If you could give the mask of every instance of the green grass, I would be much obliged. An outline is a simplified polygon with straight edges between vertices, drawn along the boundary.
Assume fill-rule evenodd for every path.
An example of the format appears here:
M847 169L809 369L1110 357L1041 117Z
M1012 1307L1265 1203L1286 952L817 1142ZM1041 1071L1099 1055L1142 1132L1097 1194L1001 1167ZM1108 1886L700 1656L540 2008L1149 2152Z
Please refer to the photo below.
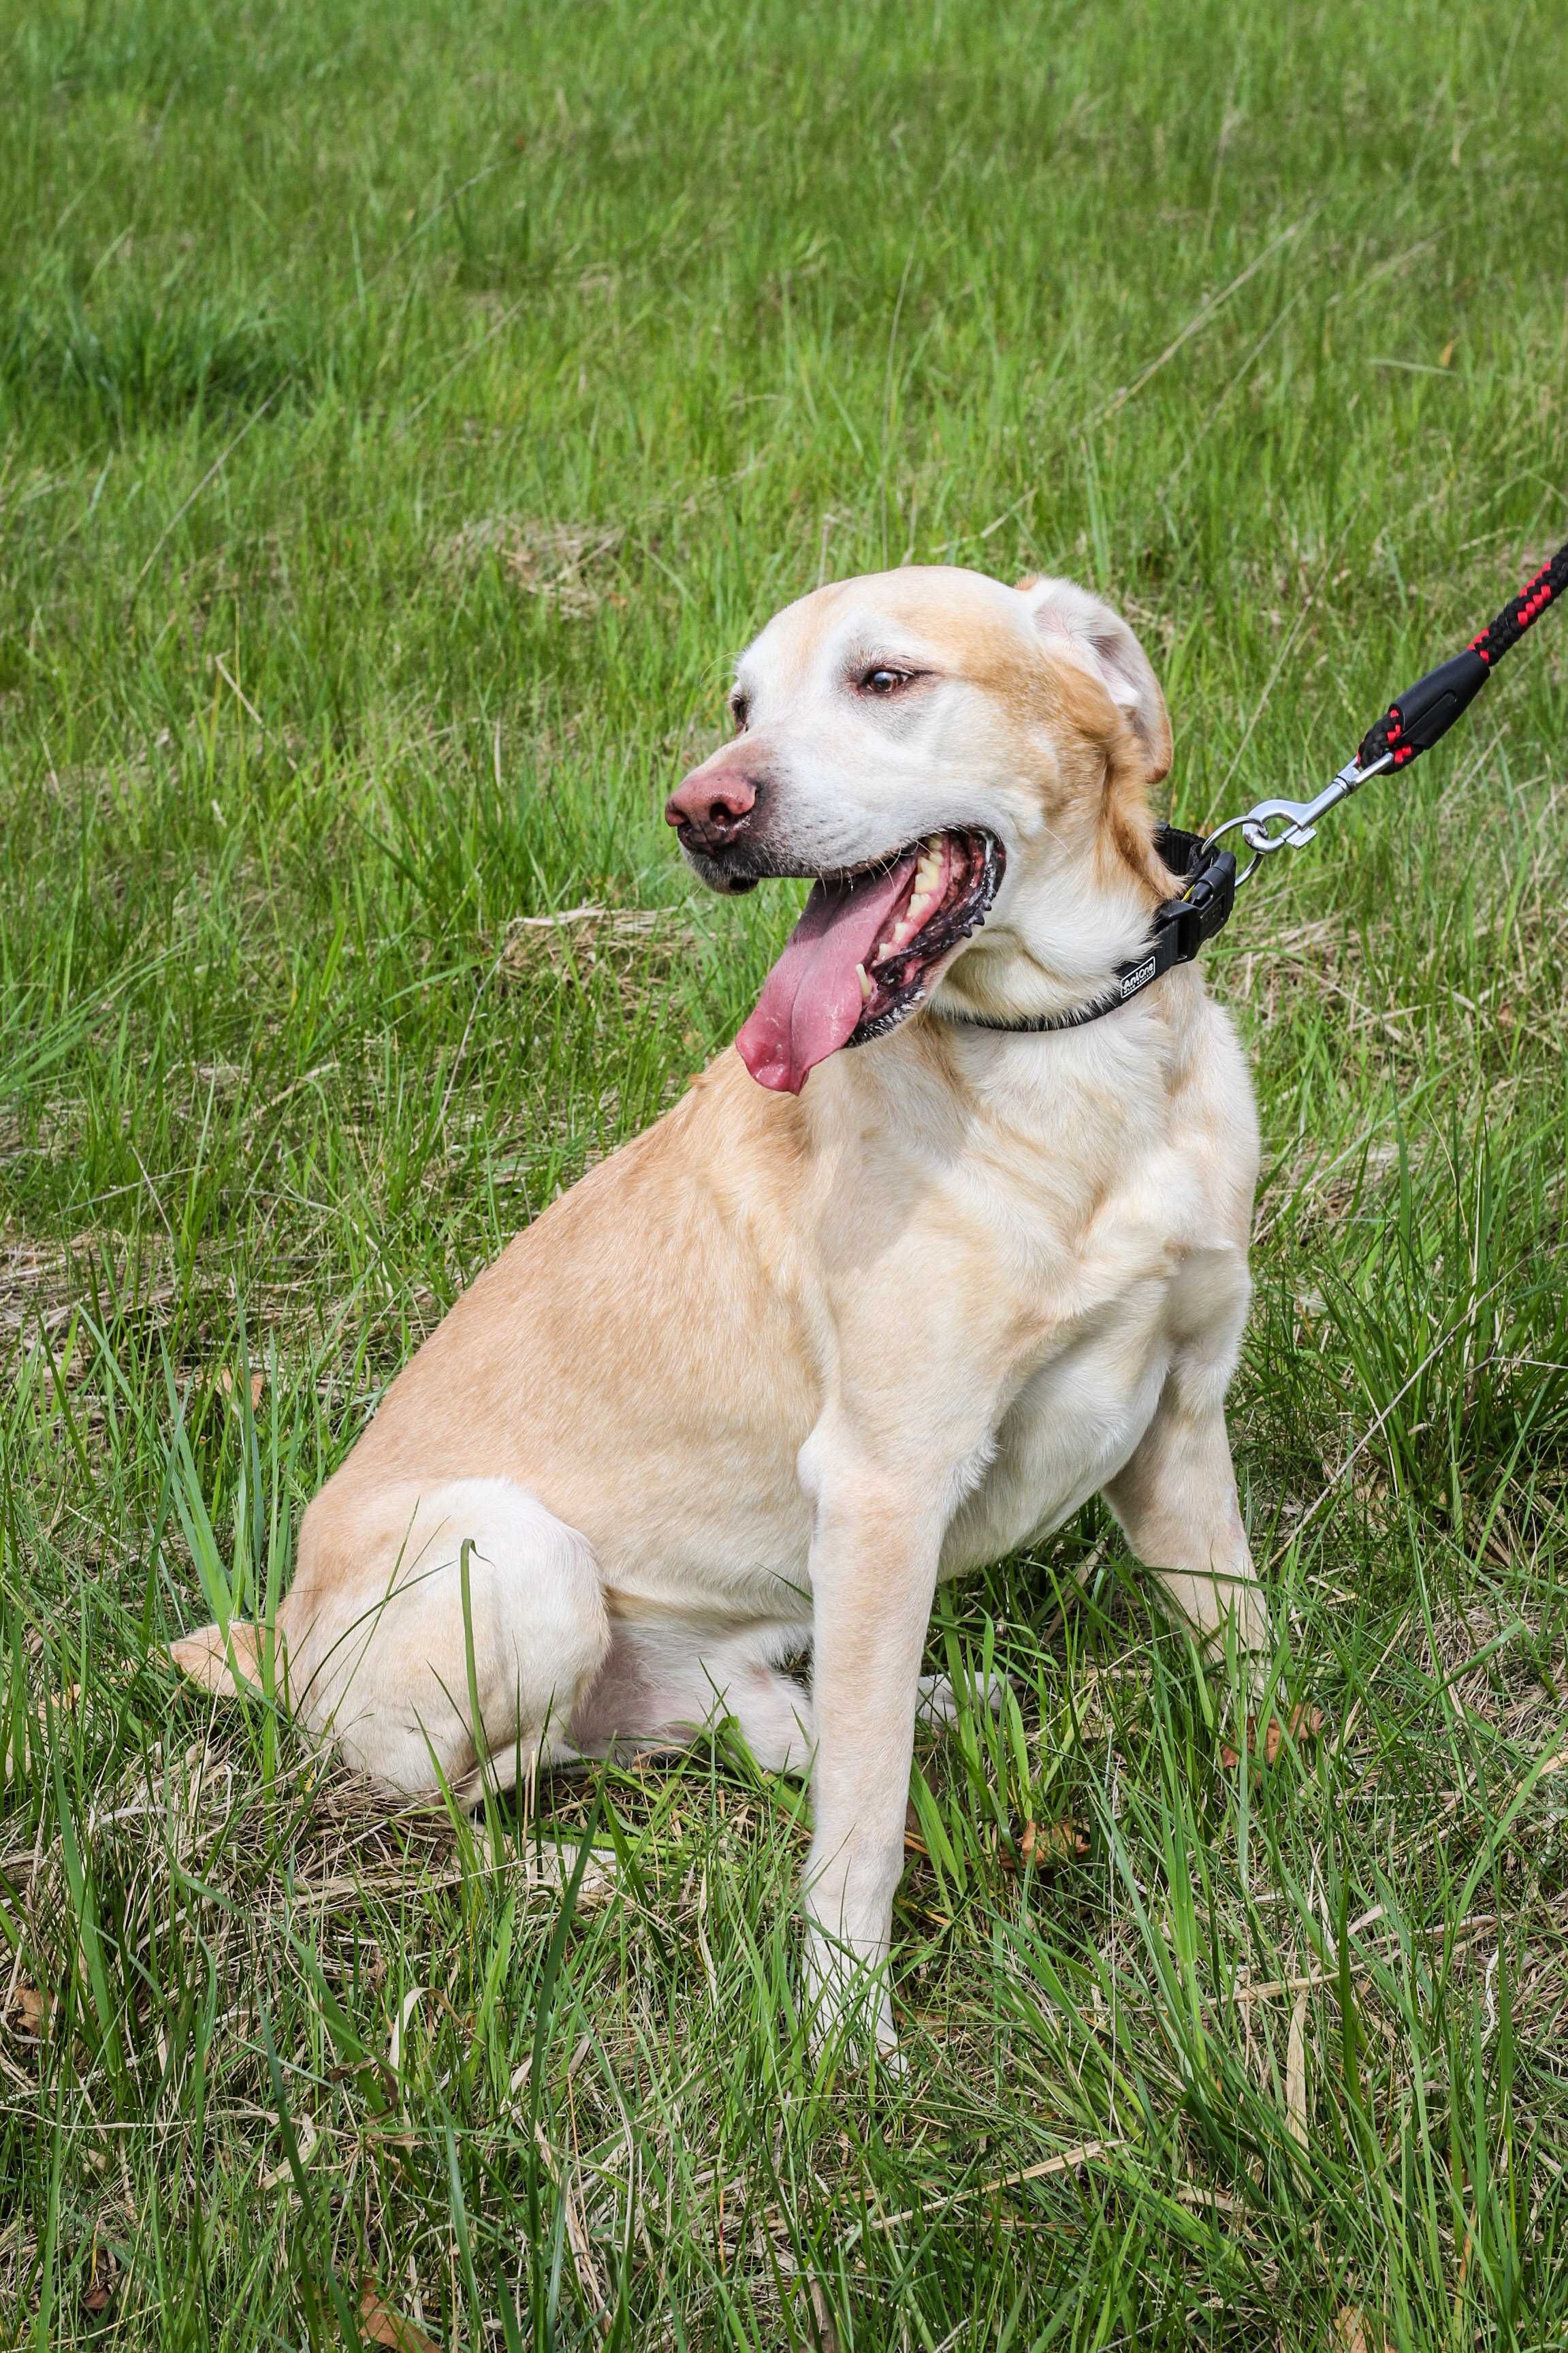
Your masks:
M1449 744L1255 885L1210 970L1249 1039L1267 1137L1254 1316L1231 1419L1292 1694L1326 1709L1327 1736L1260 1777L1224 1767L1205 1686L1099 1512L943 1600L932 1651L1016 1678L1017 1704L923 1749L898 1931L905 2080L805 2051L790 1989L803 1796L721 1740L672 1768L552 1782L525 1810L389 1826L259 1708L210 1714L161 1663L219 1580L248 1605L283 1588L300 1509L457 1288L563 1185L658 1113L732 1033L791 918L785 892L703 900L658 819L663 792L720 729L726 660L773 607L821 576L910 558L1074 572L1131 611L1165 678L1177 731L1173 812L1193 825L1329 776L1391 692L1465 639L1567 530L1568 18L1543 0L1466 15L1428 5L653 5L13 4L0 17L0 2337L37 2347L348 2343L365 2280L442 2346L748 2348L1549 2348L1568 2340L1568 1777L1565 1743L1568 625L1547 619Z

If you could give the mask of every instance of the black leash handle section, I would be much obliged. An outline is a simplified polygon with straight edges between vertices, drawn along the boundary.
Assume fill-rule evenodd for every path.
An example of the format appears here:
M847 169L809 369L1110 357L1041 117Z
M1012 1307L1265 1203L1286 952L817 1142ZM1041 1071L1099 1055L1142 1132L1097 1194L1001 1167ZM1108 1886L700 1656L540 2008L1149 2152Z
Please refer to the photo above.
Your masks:
M1464 651L1421 678L1395 700L1363 738L1356 762L1363 772L1385 759L1398 771L1437 743L1485 686L1493 668L1552 602L1568 595L1568 548L1567 544L1537 573Z

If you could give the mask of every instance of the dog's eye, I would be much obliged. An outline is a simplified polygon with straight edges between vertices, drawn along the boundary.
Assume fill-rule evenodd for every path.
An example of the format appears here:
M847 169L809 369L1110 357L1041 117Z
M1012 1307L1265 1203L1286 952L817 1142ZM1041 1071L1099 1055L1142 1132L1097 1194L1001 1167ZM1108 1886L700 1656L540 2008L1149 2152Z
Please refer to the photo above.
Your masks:
M745 732L748 723L750 708L749 697L738 691L730 697L730 709L737 733Z
M901 687L909 683L912 673L878 664L864 673L859 681L861 691L874 695L884 696L894 692Z

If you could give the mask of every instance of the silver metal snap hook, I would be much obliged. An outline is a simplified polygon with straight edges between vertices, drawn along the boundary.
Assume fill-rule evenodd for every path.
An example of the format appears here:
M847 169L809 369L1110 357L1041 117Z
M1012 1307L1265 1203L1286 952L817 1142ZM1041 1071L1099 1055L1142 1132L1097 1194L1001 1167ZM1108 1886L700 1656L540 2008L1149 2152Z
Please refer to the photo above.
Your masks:
M1221 824L1208 838L1210 845L1237 828L1254 857L1237 877L1237 887L1250 878L1266 857L1286 847L1300 848L1315 839L1317 820L1355 792L1363 783L1394 765L1394 754L1387 753L1363 768L1354 758L1346 764L1319 795L1306 801L1272 797L1262 800L1247 811Z

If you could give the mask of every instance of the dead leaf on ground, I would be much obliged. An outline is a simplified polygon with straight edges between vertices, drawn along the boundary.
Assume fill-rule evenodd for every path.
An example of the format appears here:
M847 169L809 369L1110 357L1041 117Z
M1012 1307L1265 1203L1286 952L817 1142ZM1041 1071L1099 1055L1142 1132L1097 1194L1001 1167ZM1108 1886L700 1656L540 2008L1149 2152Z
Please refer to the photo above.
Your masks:
M238 1387L234 1371L226 1366L220 1368L217 1377L218 1390L238 1412ZM266 1376L258 1370L249 1374L248 1384L250 1401L253 1411L259 1408L266 1386Z
M1381 2328L1361 2307L1347 2306L1340 2309L1331 2324L1331 2353L1384 2353L1384 2340Z
M23 2033L36 2037L43 2035L47 2018L49 2005L47 1999L41 1990L26 1982L20 1982L16 1988L9 2003L9 2013Z
M1026 1820L1017 1846L1021 1862L1043 1869L1067 1862L1086 1861L1090 1853L1090 1841L1088 1831L1068 1818L1042 1824Z
M1292 1706L1283 1725L1278 1715L1271 1715L1259 1750L1256 1715L1247 1718L1248 1750L1256 1762L1259 1756L1266 1767L1273 1767L1279 1759L1288 1731L1292 1741L1299 1743L1321 1734L1325 1721L1323 1711L1315 1704L1301 1703ZM1234 1770L1240 1761L1238 1750L1226 1742L1220 1748L1220 1762L1224 1770Z
M387 2304L374 2282L367 2279L363 2284L358 2315L360 2331L365 2344L394 2348L394 2353L441 2353L437 2342L414 2321Z
M83 2312L92 2318L100 2318L112 2308L115 2297L113 2280L116 2265L107 2248L98 2247L93 2252L89 2284L82 2293L81 2303Z

